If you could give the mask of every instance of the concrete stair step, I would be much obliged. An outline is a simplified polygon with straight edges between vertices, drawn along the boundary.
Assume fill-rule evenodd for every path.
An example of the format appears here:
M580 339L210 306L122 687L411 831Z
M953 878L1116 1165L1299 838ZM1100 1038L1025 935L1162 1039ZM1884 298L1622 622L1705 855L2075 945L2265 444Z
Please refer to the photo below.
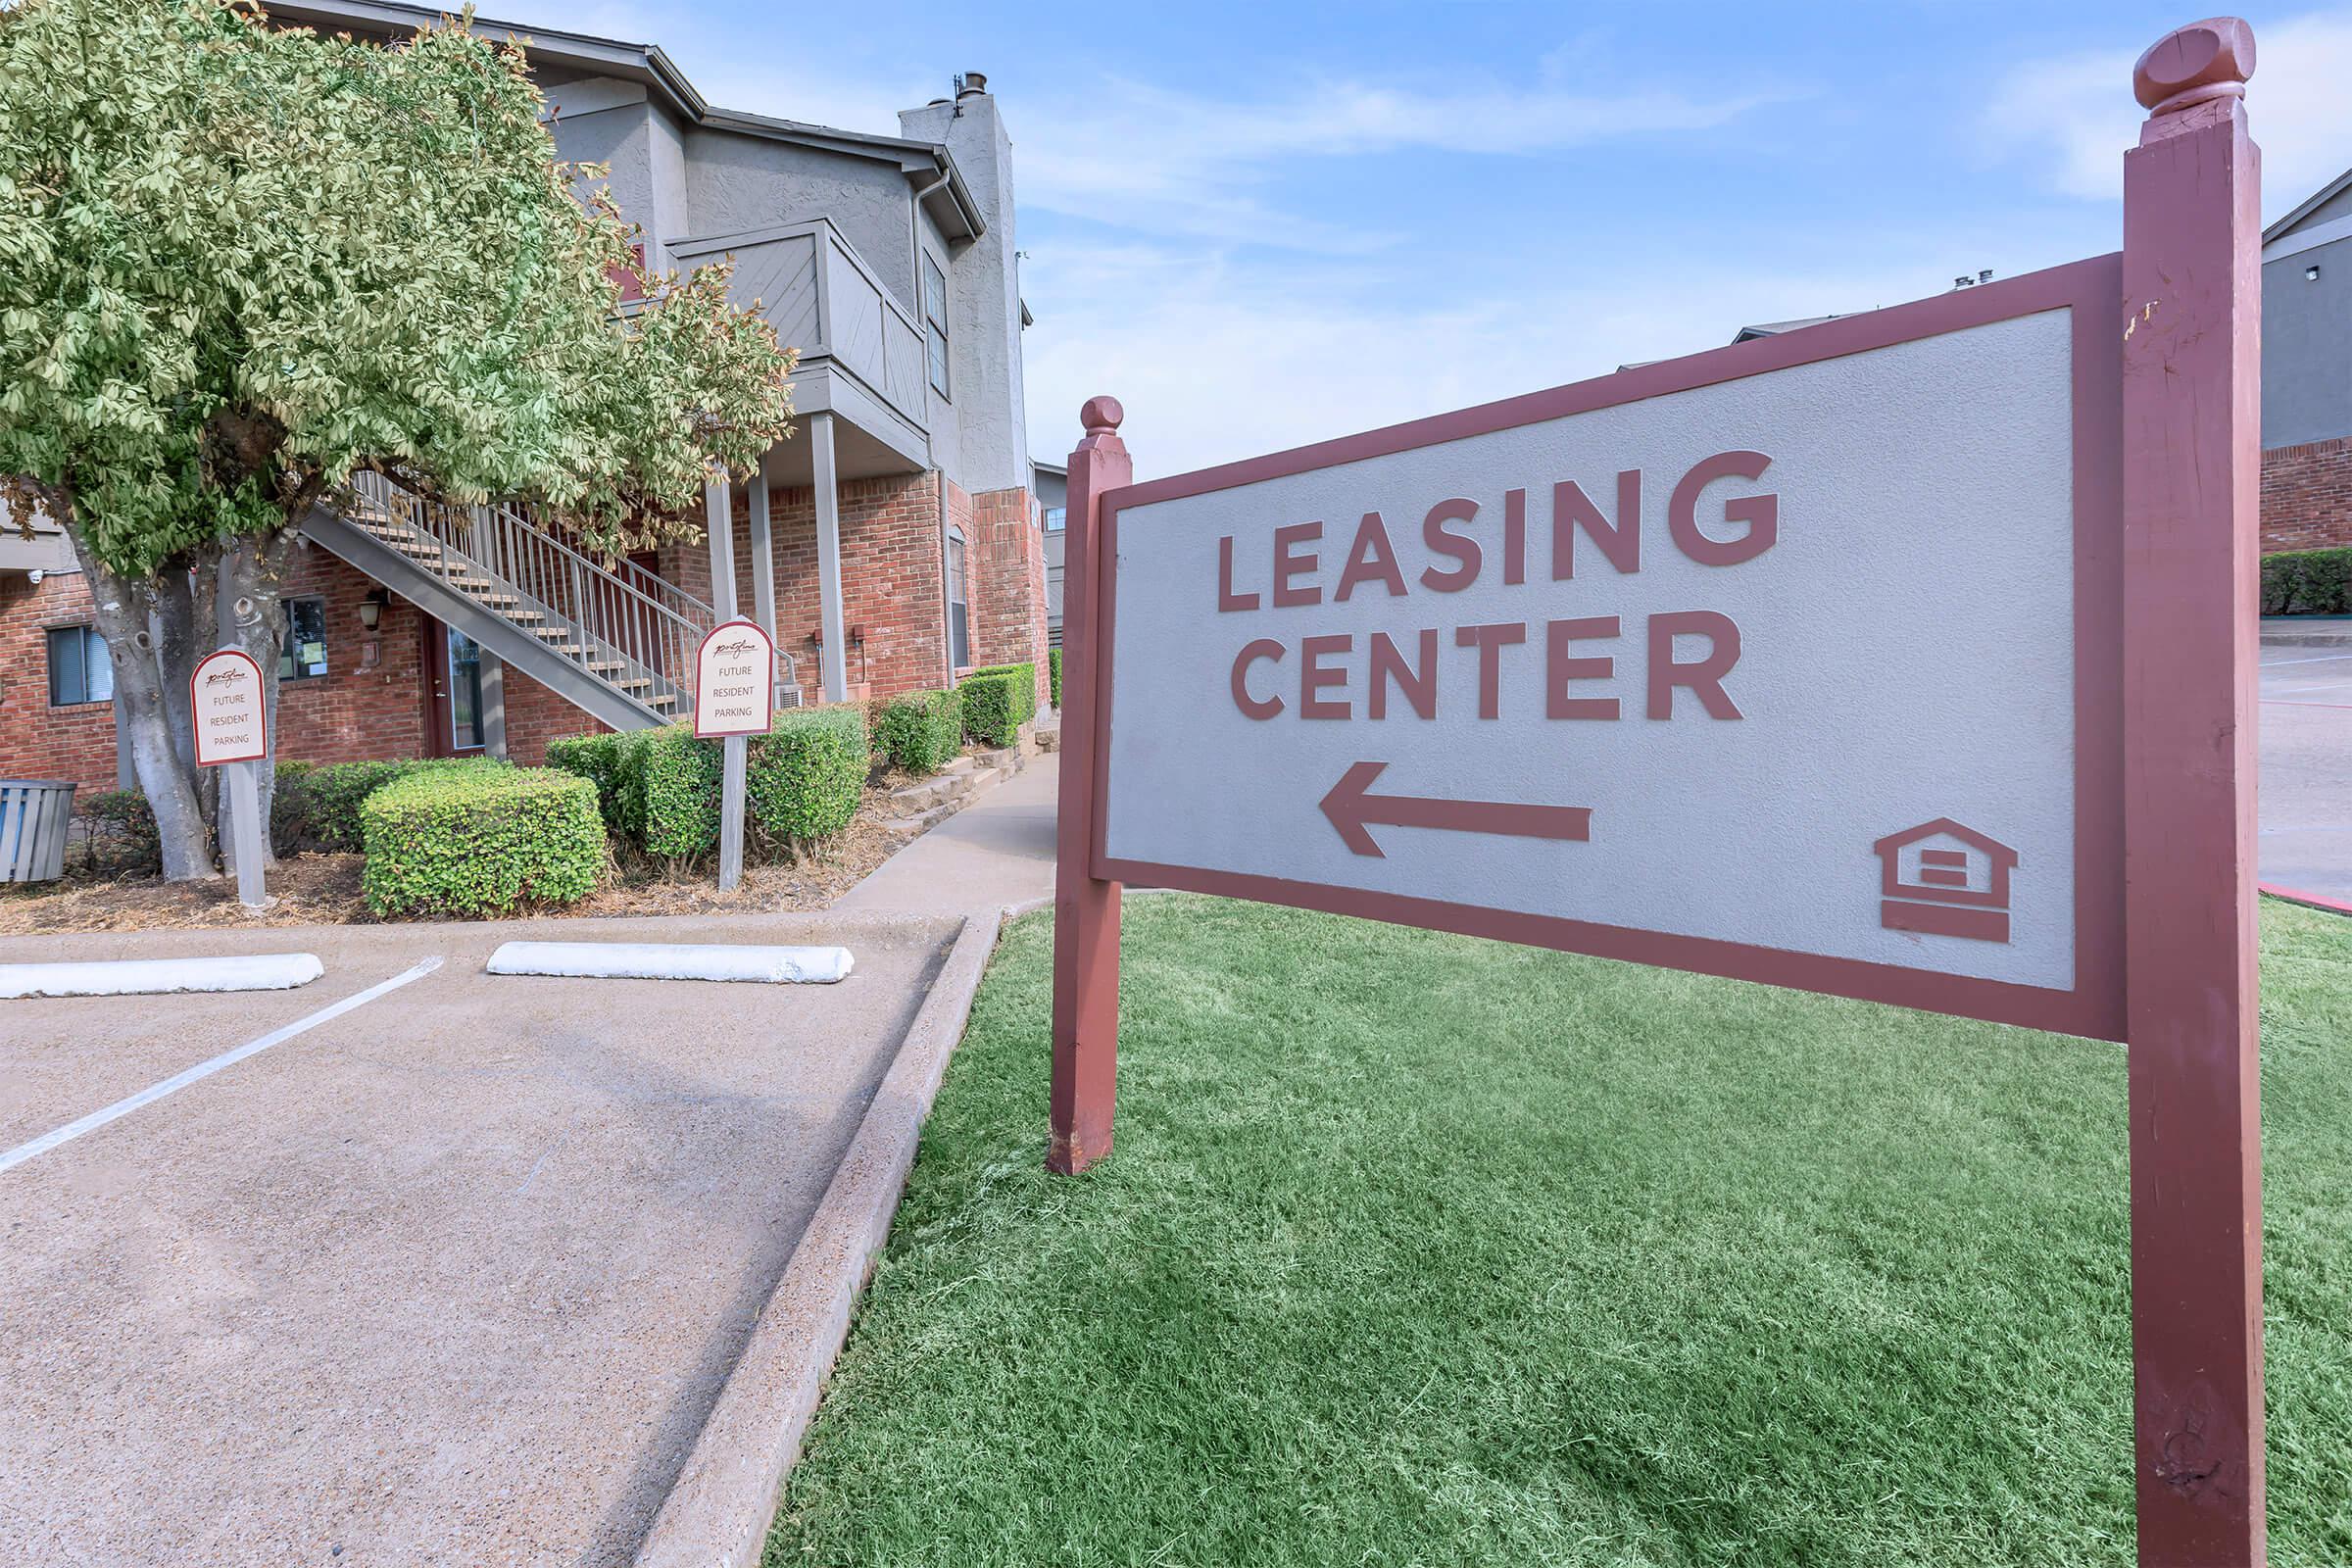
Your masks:
M977 769L953 773L942 773L916 783L892 791L890 799L904 808L926 808L946 802L958 800L974 788L981 774Z

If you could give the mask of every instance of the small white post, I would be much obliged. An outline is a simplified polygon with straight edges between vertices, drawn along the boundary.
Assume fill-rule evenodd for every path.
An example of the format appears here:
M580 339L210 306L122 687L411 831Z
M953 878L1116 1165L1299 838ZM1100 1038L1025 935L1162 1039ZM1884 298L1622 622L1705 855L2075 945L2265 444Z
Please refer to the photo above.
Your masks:
M251 908L261 908L267 901L264 866L266 848L260 820L258 784L254 773L258 763L245 761L228 764L225 770L230 792L232 844L231 849L241 905Z
M718 880L717 885L720 892L732 892L740 883L744 851L747 782L747 738L735 734L722 739L723 771Z

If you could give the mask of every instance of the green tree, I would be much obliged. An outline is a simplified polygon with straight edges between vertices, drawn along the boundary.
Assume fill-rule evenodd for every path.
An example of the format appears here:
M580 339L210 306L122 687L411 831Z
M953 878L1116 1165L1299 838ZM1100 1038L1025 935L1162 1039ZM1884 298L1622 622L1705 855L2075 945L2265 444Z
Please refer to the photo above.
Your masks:
M189 758L187 675L226 623L275 684L284 620L278 591L298 522L366 467L452 503L521 499L554 508L600 551L694 536L704 478L713 465L744 473L789 427L791 360L762 317L731 307L724 266L646 279L649 300L623 308L617 286L634 233L601 191L602 169L560 163L519 50L475 36L467 16L389 47L270 25L246 0L24 0L0 12L0 476L19 526L39 507L67 526L93 591L140 786L154 807L170 877L212 875L210 784Z

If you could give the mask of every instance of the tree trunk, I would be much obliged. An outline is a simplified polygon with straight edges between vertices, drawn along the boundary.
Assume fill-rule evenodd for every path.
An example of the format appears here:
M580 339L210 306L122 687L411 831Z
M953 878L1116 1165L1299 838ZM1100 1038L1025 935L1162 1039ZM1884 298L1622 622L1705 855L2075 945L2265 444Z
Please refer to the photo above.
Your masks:
M174 747L165 697L166 679L156 656L156 641L148 625L149 598L144 585L132 585L109 570L86 548L77 528L67 528L92 591L97 626L108 647L115 679L114 701L122 714L135 777L155 816L165 876L172 881L197 881L214 876L215 868L204 818L191 780Z
M275 733L281 659L286 627L282 586L295 536L291 527L238 538L221 552L218 571L222 645L240 648L255 660L263 674L265 709L271 739L271 760L257 771L256 784L264 843L260 846L266 867L276 862L268 839L274 785Z
M153 656L159 667L171 743L183 774L188 778L208 834L217 843L219 777L217 769L200 769L195 765L191 681L196 664L218 646L214 626L215 572L210 560L193 569L185 563L175 561L163 567L153 586L157 639Z

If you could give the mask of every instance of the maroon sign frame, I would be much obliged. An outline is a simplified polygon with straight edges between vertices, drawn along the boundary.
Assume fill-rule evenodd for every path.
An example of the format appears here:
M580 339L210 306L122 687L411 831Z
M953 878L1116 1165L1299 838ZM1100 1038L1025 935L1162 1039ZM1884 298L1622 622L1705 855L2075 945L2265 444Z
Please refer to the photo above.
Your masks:
M1108 780L1119 518L1129 509L1315 470L1898 345L2051 310L2071 308L2075 580L2075 977L2064 991L1868 961L1323 884L1114 857L1107 850L1107 815L1099 800L1092 820L1089 873L1098 879L1250 899L2113 1040L2124 1039L2121 662L2122 429L2112 313L2122 287L2121 257L2112 255L1499 402L1101 494L1099 620L1090 637L1097 694L1089 759L1098 778Z
M2134 66L2133 94L2150 114L2126 161L2122 253L1618 375L1145 485L1134 485L1116 399L1090 399L1068 471L1063 755L1057 826L1050 1169L1075 1174L1110 1152L1116 1073L1120 901L1125 880L1349 913L2123 1040L2128 1044L2137 1536L2142 1568L2253 1568L2265 1559L2253 722L2260 407L2260 175L2241 99L2254 64L2254 36L2242 21L2223 17L2177 29ZM2061 305L2074 310L2077 650L2077 976L2068 994L1855 962L1109 856L1104 843L1113 575L1121 511L1896 343ZM1443 826L1423 802L1410 819Z

